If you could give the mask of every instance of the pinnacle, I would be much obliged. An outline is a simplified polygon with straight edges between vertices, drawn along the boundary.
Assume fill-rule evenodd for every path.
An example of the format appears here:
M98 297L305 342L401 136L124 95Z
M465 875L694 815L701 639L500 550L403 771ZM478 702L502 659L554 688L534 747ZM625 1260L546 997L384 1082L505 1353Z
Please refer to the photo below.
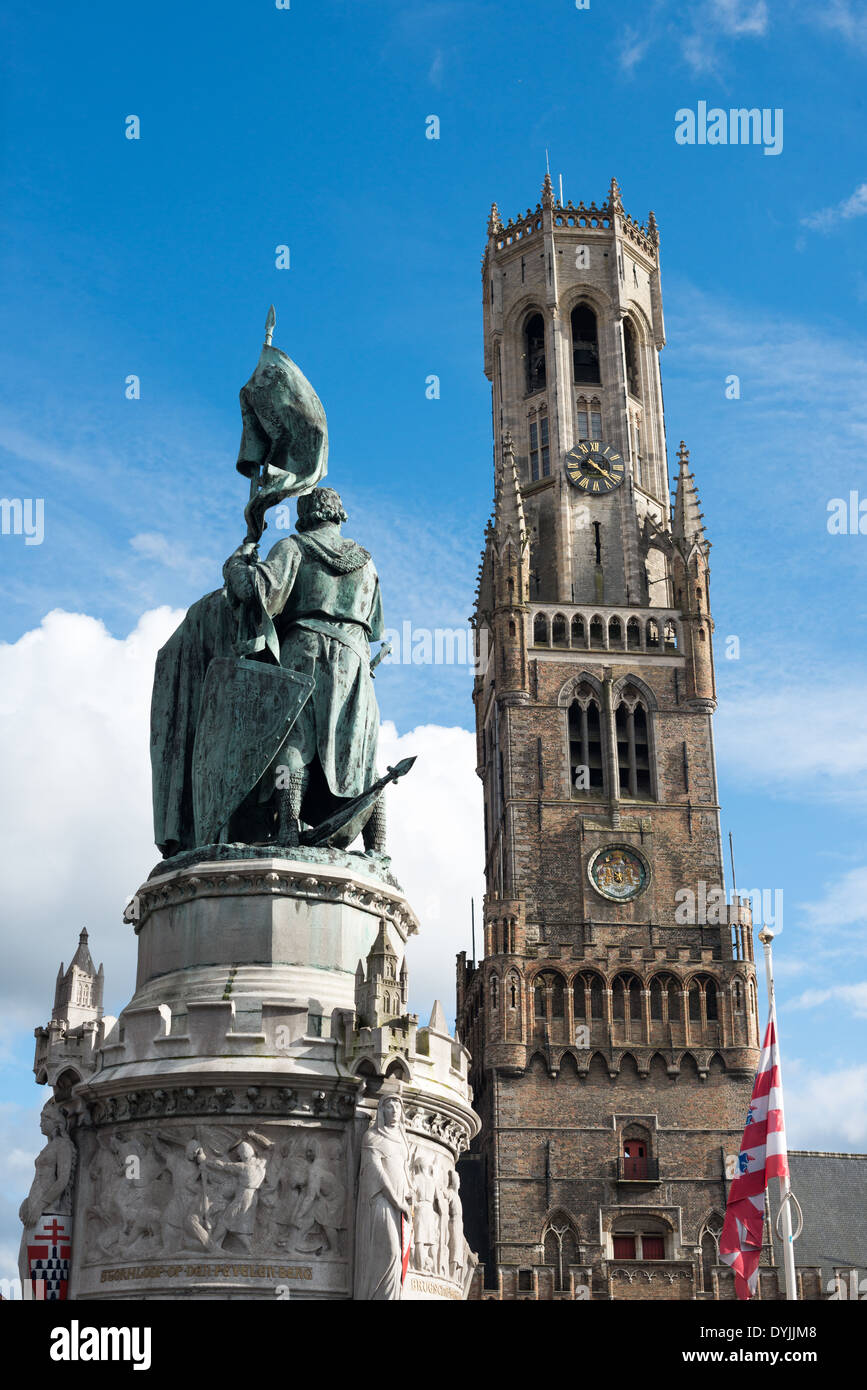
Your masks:
M507 533L511 531L523 541L526 531L526 526L516 464L514 446L511 432L508 428L503 434L502 461L496 469L495 497L495 506L493 522L493 531L500 541L504 540Z
M499 212L497 202L492 202L487 229L489 235L493 235L502 229L503 224Z
M698 495L693 474L688 471L689 451L681 440L677 455L679 463L679 472L676 487L673 513L672 536L678 540L691 540L697 536L704 536L704 529Z
M608 199L609 207L612 212L616 211L623 212L623 205L620 192L620 188L617 179L612 177L609 188Z
M74 966L78 967L83 973L93 976L97 973L88 946L88 931L83 928L80 933L78 946L70 964L70 969Z
M554 194L552 181L549 172L546 172L542 188L542 207L551 207L554 203Z
M430 1017L428 1027L433 1031L448 1036L448 1029L445 1015L443 1007L439 1000L435 1000Z

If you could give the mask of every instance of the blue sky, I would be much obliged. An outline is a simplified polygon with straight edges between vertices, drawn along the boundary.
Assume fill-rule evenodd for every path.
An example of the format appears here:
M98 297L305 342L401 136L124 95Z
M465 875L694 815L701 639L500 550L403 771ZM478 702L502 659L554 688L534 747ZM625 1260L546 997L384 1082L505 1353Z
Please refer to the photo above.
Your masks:
M390 626L456 627L468 616L492 488L489 389L482 372L480 261L491 200L506 218L537 202L547 150L569 198L601 201L616 174L628 212L642 220L652 206L660 226L668 346L661 355L670 451L687 439L710 535L720 708L717 723L724 830L734 829L740 882L785 891L785 926L778 948L782 1035L797 1112L796 1143L867 1150L864 1059L867 730L864 709L867 537L828 535L828 500L866 489L864 75L867 17L864 4L708 3L495 3L293 0L288 11L265 1L68 7L21 0L4 21L2 216L6 330L0 343L2 495L45 498L45 542L0 535L6 738L38 759L77 736L65 713L73 700L50 661L14 683L36 650L50 652L52 637L28 639L52 608L101 621L92 662L111 650L133 661L142 614L185 605L218 583L221 563L242 537L237 391L255 365L268 303L277 305L276 339L312 380L329 414L331 482L345 494L355 535L376 553ZM27 904L28 978L4 1040L4 1116L24 1157L5 1188L23 1191L35 1137L30 1028L46 1019L57 962L70 957L85 908L70 871L64 914L31 903L31 851L49 878L53 850L40 840L40 797L49 799L58 836L72 836L81 801L104 768L57 788L28 776L26 760L8 800L27 833L3 871L12 901ZM404 737L421 725L471 728L470 678L462 668L390 667L377 686L383 714ZM783 108L784 150L677 145L674 112L697 104ZM96 957L109 956L120 925L104 906L89 919ZM131 992L131 942L123 941L130 974L108 979L115 1010ZM451 1005L452 937L441 948L442 991ZM115 785L111 818L123 820L130 798ZM722 637L739 637L739 660L724 660ZM127 375L141 377L141 400L124 399ZM741 377L740 400L724 397L728 374ZM274 268L279 244L290 245L291 269ZM426 399L425 377L440 376L441 399ZM428 115L440 117L440 140L424 138ZM123 135L129 114L141 120L140 141ZM5 942L20 941L21 920L9 918ZM469 757L466 798L476 797ZM140 874L152 866L141 842Z

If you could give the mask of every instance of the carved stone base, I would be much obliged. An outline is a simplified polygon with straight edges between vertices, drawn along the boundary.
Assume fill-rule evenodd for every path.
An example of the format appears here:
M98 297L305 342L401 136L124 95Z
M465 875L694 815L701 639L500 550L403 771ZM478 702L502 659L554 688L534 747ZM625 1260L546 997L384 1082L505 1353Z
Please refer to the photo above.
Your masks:
M77 1152L70 1299L350 1299L358 1286L358 1262L381 1257L357 1246L359 1175L364 1140L385 1094L399 1098L405 1188L417 1205L409 1272L396 1296L411 1299L461 1299L468 1267L454 1164L479 1125L469 1105L466 1051L448 1034L440 1005L424 1030L406 1008L405 944L417 921L400 889L353 864L274 859L219 860L168 868L143 885L128 914L140 938L137 991L100 1048L98 1069L75 1088L70 1106L70 1133Z

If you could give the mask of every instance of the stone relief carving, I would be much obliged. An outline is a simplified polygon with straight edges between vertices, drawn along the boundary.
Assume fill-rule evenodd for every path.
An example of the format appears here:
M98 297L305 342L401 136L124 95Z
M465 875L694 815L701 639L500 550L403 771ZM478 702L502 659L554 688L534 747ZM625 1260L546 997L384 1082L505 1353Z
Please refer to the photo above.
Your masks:
M204 1151L197 1140L184 1141L173 1134L157 1134L153 1141L155 1150L164 1163L171 1180L171 1195L162 1215L162 1250L166 1253L192 1249L200 1251L210 1248L210 1238L207 1223L210 1203L202 1169L205 1157Z
M212 1124L161 1130L150 1136L142 1131L97 1132L95 1150L87 1169L90 1196L87 1211L86 1263L170 1254L287 1251L336 1257L342 1254L347 1192L343 1175L343 1135L283 1128L273 1131L271 1138L251 1129L243 1132Z
M441 1233L442 1197L434 1157L416 1149L414 1153L412 1166L414 1203L413 1220L413 1268L420 1272L442 1274L441 1262L442 1237Z
M309 1134L301 1143L299 1153L292 1158L292 1189L296 1195L292 1207L288 1248L301 1253L340 1253L340 1234L345 1227L346 1188L339 1175L323 1156L321 1139Z
M449 1172L446 1191L444 1195L446 1239L445 1243L446 1271L451 1279L462 1283L467 1260L468 1247L463 1232L462 1204L459 1194L459 1175L453 1167Z
M385 1094L379 1101L375 1120L362 1140L357 1210L354 1299L358 1301L386 1301L401 1299L403 1259L407 1229L412 1219L413 1195L402 1103L397 1096Z
M355 1092L318 1091L305 1093L285 1086L252 1086L239 1090L223 1087L191 1087L130 1092L92 1102L91 1113L93 1123L98 1126L125 1122L139 1118L181 1115L189 1116L270 1114L281 1117L294 1115L345 1120L353 1114L356 1100Z
M254 1139L257 1145L271 1147L270 1141L261 1136L251 1136L231 1146L229 1152L235 1154L234 1158L223 1159L197 1156L197 1162L205 1168L227 1176L231 1184L228 1201L218 1216L211 1232L209 1246L210 1250L221 1250L227 1236L231 1233L246 1252L251 1250L259 1188L265 1179L267 1166L266 1159L260 1156L250 1139Z
M468 1284L478 1260L467 1244L463 1230L462 1205L459 1193L459 1177L455 1168L447 1161L427 1150L415 1148L412 1155L413 1192L414 1200L411 1266L415 1272L448 1279L464 1287Z
M162 1165L144 1136L100 1133L97 1139L97 1148L88 1170L93 1191L99 1192L99 1201L86 1207L87 1256L147 1254L159 1243L163 1213L154 1198Z

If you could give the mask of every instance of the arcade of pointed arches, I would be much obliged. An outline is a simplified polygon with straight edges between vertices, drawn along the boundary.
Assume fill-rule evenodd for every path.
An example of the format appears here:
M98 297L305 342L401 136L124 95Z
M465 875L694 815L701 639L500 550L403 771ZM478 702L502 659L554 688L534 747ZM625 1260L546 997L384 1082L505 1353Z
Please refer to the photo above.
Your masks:
M699 967L681 979L663 966L644 977L632 968L622 968L612 975L582 965L569 974L544 962L526 977L514 964L502 970L490 965L486 973L487 1004L492 1022L499 1018L499 1032L503 1040L526 1044L556 1044L582 1052L610 1044L628 1050L629 1045L679 1050L693 1047L758 1046L758 1013L754 978L736 972L727 985ZM510 930L507 926L503 935L491 933L492 953L499 954Z

